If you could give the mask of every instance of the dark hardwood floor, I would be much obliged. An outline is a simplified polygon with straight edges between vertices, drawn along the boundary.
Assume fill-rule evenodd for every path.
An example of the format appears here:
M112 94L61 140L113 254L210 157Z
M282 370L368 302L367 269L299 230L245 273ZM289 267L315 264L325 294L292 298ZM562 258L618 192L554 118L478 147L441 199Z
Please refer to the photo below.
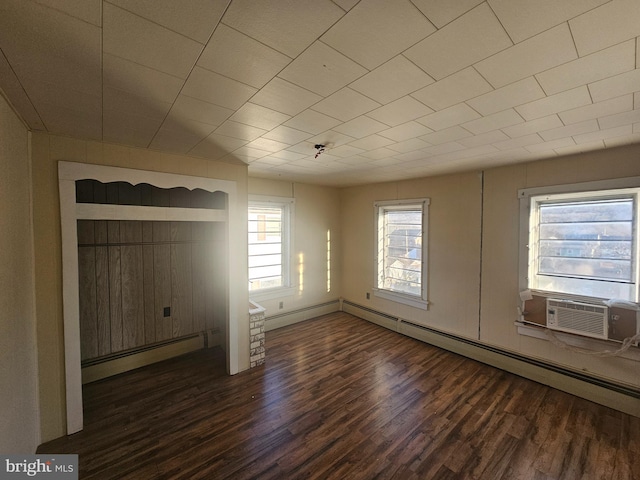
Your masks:
M85 429L77 434L46 443L39 448L38 453L79 453L81 479L339 479L592 479L640 479L640 419L564 393L403 336L344 313L336 313L267 333L267 364L231 377L225 374L222 351L214 349L197 352L84 386Z

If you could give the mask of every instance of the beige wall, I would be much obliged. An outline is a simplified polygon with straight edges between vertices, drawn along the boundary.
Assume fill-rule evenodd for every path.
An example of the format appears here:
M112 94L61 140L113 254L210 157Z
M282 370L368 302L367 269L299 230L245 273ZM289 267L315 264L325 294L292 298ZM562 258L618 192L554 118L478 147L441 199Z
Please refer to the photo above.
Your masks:
M0 323L0 413L0 452L5 454L34 453L39 441L39 417L37 391L37 359L34 305L33 242L31 226L31 207L29 141L27 130L0 95L0 233Z
M293 221L294 234L293 245L293 263L292 268L293 280L297 288L294 294L265 300L259 299L258 303L266 308L267 323L270 316L338 299L340 295L340 209L339 190L335 188L256 178L249 178L249 194L295 198L295 217ZM328 253L330 253L330 269L327 262ZM283 302L283 309L279 308L279 302Z
M39 393L42 442L64 435L66 425L62 295L61 242L57 163L61 160L113 166L237 181L238 211L245 216L241 223L246 224L247 167L184 156L167 154L97 142L75 140L64 137L34 133L32 141L33 175L33 207L35 250L36 310L38 341ZM242 314L247 310L246 280L237 286L242 307L239 318L239 337L246 340L246 345L241 346L240 370L248 368L248 310L246 317Z

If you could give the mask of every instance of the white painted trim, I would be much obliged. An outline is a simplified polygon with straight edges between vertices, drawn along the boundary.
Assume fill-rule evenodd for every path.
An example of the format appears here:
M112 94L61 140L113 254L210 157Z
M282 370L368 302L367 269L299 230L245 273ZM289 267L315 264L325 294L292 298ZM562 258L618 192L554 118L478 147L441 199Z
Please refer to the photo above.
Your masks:
M78 203L76 206L76 218L90 220L127 220L150 221L184 221L188 222L192 221L223 222L227 220L227 214L225 210L190 208L161 207L143 206L100 204L86 204Z
M235 181L231 181L123 168L61 161L58 166L62 245L63 297L66 391L67 435L77 432L83 429L81 358L80 351L79 302L77 244L77 214L75 180L92 179L105 183L125 181L134 185L145 183L161 188L185 187L192 190L197 188L212 192L219 191L227 194L228 215L227 234L228 253L227 266L229 281L227 288L227 310L228 314L226 332L227 371L231 374L239 373L238 303L239 293L236 287L239 283L239 274L232 264L239 259L239 243L232 240L242 233L238 220L237 186ZM121 213L129 210L115 209L114 212ZM207 221L198 218L194 221Z

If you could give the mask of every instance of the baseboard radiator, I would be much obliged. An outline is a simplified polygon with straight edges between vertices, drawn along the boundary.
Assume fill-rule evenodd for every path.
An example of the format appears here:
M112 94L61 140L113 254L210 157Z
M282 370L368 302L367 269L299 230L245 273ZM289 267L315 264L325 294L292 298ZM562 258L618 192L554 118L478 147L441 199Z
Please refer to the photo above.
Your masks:
M306 320L330 313L336 312L340 310L340 302L338 298L327 302L276 314L269 315L269 310L266 311L265 322L265 330L268 331L294 324Z
M635 416L640 417L640 389L615 383L574 370L531 358L506 350L469 339L413 323L404 319L357 304L347 300L342 300L343 311L404 335L484 363L583 398Z

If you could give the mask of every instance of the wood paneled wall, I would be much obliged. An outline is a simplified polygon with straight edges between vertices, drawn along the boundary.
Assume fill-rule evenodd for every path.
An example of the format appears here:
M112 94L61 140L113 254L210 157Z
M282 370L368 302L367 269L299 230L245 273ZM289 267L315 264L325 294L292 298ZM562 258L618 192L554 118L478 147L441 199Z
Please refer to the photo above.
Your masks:
M208 330L217 331L224 328L226 313L226 285L224 227L222 223L206 222L110 221L78 220L78 245L81 343L82 360L86 361L176 338Z

